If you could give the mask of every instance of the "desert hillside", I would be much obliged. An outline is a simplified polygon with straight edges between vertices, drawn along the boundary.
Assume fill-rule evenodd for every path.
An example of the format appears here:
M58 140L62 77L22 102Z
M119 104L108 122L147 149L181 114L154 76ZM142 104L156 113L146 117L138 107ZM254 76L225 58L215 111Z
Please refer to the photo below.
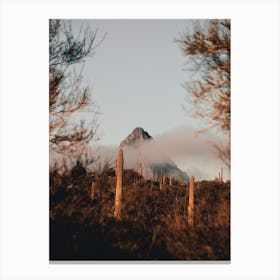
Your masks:
M132 170L123 170L123 183L121 213L121 220L114 219L114 210L116 183L116 174L114 168L106 168L99 172L89 172L80 164L61 175L54 169L50 171L50 260L230 260L230 182L224 183L217 181L208 181L194 182L194 227L188 226L188 216L189 186L178 181L169 182L168 177L163 181L146 180L138 173Z

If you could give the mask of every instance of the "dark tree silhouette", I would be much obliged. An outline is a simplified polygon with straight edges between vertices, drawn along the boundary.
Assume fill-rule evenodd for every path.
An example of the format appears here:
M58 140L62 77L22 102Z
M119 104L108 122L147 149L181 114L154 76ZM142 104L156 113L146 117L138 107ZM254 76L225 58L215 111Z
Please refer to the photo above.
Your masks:
M93 55L96 48L104 39L106 34L98 43L94 44L96 40L97 31L92 31L88 28L81 28L79 34L75 37L72 30L71 23L66 21L51 19L49 22L49 137L50 147L58 152L73 152L93 139L97 140L97 128L96 113L93 109L93 119L90 126L86 126L84 120L78 124L70 119L75 113L92 105L94 105L90 99L89 89L81 86L82 76L82 71L86 58ZM79 65L81 70L79 76L75 73L73 65Z
M185 56L189 59L187 62L192 67L186 70L194 71L193 80L186 82L185 87L188 93L188 99L194 106L193 116L204 120L207 125L202 129L196 132L200 133L215 127L219 129L226 134L230 133L230 20L210 20L206 28L201 26L197 21L191 34L183 34L178 40ZM230 150L229 146L224 148L216 144L213 145L221 159L229 166L230 162Z

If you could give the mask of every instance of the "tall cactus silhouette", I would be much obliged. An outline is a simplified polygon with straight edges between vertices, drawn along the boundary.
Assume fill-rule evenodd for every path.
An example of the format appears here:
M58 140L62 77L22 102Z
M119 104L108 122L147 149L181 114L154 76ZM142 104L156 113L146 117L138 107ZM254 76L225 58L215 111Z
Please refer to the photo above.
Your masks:
M145 166L141 160L142 175L144 179L145 181L146 179L146 171Z
M95 181L92 181L91 189L90 196L91 200L94 200L95 194Z
M191 176L190 178L189 195L188 213L188 224L190 228L193 228L194 224L194 176Z
M160 190L163 190L163 175L161 170L160 181Z
M139 172L141 176L141 178L142 176L145 181L146 179L146 174L145 167L142 161L140 161L139 166Z
M169 186L172 186L172 175L169 175Z
M119 221L121 218L121 207L122 191L122 187L123 181L122 183L123 169L123 152L122 148L120 148L118 149L117 166L116 171L117 179L116 188L115 201L114 218L118 219Z

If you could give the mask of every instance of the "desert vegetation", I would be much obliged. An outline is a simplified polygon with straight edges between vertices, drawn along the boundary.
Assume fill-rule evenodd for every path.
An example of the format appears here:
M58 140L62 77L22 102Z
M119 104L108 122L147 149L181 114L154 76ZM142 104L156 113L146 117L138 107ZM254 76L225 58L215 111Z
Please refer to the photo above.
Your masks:
M179 169L169 154L165 156L165 147L156 148L157 143L143 128L138 127L121 143L113 161L103 163L91 150L99 139L97 113L91 92L83 80L84 65L103 41L106 35L97 40L97 29L81 26L78 33L73 31L71 21L51 19L49 23L49 142L50 149L49 192L50 260L216 260L230 260L230 181L224 182L222 169L217 179L197 181L195 177ZM205 121L205 127L197 129L196 134L214 129L227 137L226 147L217 142L210 143L226 166L230 167L230 147L229 143L230 125L230 22L226 20L210 20L206 28L197 24L192 31L184 34L177 40L189 65L192 79L185 86L194 117ZM126 160L129 162L128 150L132 151L134 166L124 168ZM188 154L205 152L190 146ZM177 140L172 139L165 146L179 145ZM63 161L55 161L54 153L62 155ZM148 154L143 152L143 145L147 147L151 144ZM90 113L84 120L82 115L85 111ZM122 122L122 128L127 126ZM154 156L159 154L163 157Z
M71 22L54 19L50 19L49 22L49 140L50 148L58 152L67 153L72 153L89 143L89 141L98 139L97 132L98 125L96 115L95 105L91 98L89 88L82 85L83 75L83 66L88 58L94 54L96 49L104 39L106 34L97 43L97 30L92 30L89 28L80 28L80 32L77 36L73 33ZM86 108L90 110L93 117L89 125L86 125L84 119L77 123L70 119L74 114Z
M107 166L103 170L88 172L79 161L70 171L61 173L55 168L51 169L50 174L50 260L230 260L230 182L225 183L219 180L195 182L193 177L188 185L179 182L175 180L170 184L168 179L162 181L146 180L137 172L133 170L121 170L122 152L119 150L119 160L120 164L117 169ZM123 178L117 178L121 174Z
M230 85L231 81L231 62L230 57L231 53L230 34L231 25L230 20L224 19L222 20L210 20L206 28L202 26L199 21L194 22L194 27L193 31L182 34L177 40L182 50L183 54L186 58L186 69L188 73L192 72L192 78L184 84L187 93L186 97L187 103L191 104L191 112L194 118L198 118L204 122L204 127L197 130L197 134L202 133L206 131L215 129L223 133L228 139L225 144L209 141L209 144L213 147L219 157L229 168L230 164L230 142L229 137L230 131L231 109L230 95L231 93Z

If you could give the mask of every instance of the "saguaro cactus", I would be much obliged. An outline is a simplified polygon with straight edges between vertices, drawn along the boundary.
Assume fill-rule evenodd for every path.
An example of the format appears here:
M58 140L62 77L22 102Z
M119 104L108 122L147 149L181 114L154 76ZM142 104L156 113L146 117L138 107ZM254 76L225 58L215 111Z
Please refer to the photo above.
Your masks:
M95 194L95 182L93 181L91 186L91 190L90 195L91 200L94 200Z
M145 167L142 161L141 161L139 165L139 171L140 175L145 179L143 180L146 180L146 176Z
M101 165L101 161L99 161L98 166L98 173L101 174L102 170Z
M115 202L114 217L119 220L121 219L121 207L122 189L122 185L123 167L123 151L120 147L118 150L118 152L116 173L117 179L116 187Z
M188 223L189 227L193 228L194 224L194 176L191 176L190 178L189 195L188 213Z
M172 175L169 175L169 186L172 186Z
M94 200L96 192L96 190L98 187L99 176L100 176L96 171L95 173L94 180L92 181L90 195L91 200Z
M156 170L154 177L154 181L157 182L158 182L158 172Z
M143 171L142 168L142 162L140 162L139 165L139 172L138 173L142 176Z
M163 176L161 171L160 180L160 190L163 190Z

